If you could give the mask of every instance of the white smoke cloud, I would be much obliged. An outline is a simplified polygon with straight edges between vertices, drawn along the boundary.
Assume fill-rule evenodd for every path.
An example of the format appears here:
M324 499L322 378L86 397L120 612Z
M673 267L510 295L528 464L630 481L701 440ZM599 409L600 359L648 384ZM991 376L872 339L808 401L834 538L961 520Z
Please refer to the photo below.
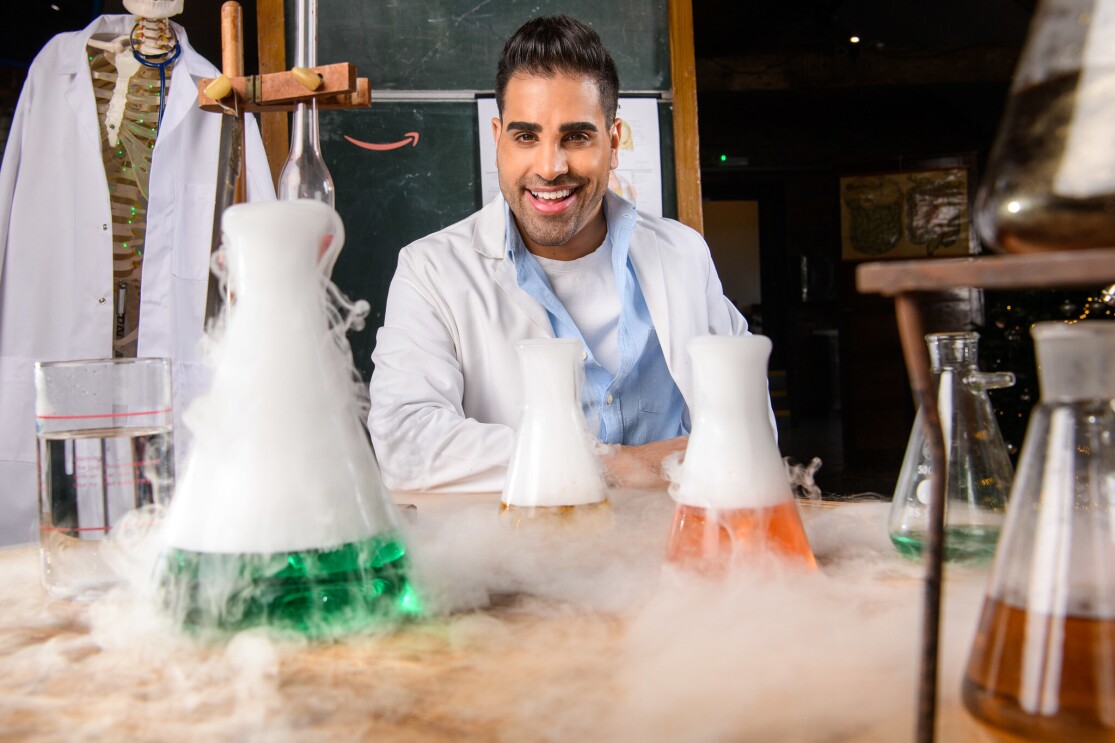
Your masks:
M146 597L122 588L89 605L54 602L45 610L35 582L38 568L30 554L0 585L0 598L21 621L18 629L0 630L0 721L29 720L80 733L78 739L348 740L485 739L489 740L886 741L910 739L914 726L921 619L921 567L896 555L885 534L885 502L802 508L805 526L820 567L815 573L739 570L720 581L661 566L674 506L662 493L616 493L614 528L578 539L547 541L535 531L509 531L500 524L495 499L427 507L420 499L416 523L406 527L415 573L429 612L427 618L393 634L368 633L325 644L256 630L214 642L178 632ZM962 669L972 637L986 572L948 568L941 661L941 740L959 740L973 729L957 700Z

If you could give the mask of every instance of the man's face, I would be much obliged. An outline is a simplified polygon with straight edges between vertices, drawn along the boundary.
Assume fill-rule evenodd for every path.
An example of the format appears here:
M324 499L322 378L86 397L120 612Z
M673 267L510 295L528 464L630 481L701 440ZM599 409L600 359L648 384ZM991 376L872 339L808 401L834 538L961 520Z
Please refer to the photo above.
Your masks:
M601 206L611 170L616 167L619 138L618 119L607 127L597 86L587 77L560 74L551 78L518 73L512 76L505 90L502 117L492 120L500 187L529 250L549 257L575 258L593 251L602 241L606 232Z

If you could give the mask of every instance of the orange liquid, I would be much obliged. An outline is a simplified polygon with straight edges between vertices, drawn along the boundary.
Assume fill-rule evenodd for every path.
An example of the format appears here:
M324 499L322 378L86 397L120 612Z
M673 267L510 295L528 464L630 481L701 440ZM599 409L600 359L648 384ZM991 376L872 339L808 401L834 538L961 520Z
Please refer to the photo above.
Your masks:
M962 689L965 706L979 721L1026 739L1057 741L1115 741L1115 621L1065 616L1042 616L990 599L985 602ZM1029 713L1020 700L1031 695L1039 709ZM1022 681L1028 675L1035 693L1028 695Z
M751 563L771 554L809 569L816 569L816 561L807 540L796 505L792 500L772 507L717 510L681 504L676 509L666 556L667 561L707 574L720 574L726 572L733 562Z

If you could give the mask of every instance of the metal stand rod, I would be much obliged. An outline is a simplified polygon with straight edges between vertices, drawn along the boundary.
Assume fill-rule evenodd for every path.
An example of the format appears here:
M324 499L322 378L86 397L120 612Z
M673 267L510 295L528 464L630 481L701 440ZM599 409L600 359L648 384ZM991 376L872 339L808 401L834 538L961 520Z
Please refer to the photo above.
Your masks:
M943 523L945 496L945 462L944 444L938 410L936 382L931 373L923 321L916 295L904 293L895 296L896 312L903 353L913 391L921 410L925 439L929 447L932 468L925 561L922 648L919 689L916 740L920 743L930 743L934 740L937 702L938 658L944 534Z

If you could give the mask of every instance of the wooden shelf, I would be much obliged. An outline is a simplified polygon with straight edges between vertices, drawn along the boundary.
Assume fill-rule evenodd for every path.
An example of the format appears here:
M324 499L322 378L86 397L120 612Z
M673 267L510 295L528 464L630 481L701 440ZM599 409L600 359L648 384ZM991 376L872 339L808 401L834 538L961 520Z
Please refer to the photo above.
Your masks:
M940 291L957 287L992 289L1060 287L1097 285L1115 282L1115 247L1090 250L984 256L968 258L869 262L856 267L856 281L858 292L896 296L906 293Z

